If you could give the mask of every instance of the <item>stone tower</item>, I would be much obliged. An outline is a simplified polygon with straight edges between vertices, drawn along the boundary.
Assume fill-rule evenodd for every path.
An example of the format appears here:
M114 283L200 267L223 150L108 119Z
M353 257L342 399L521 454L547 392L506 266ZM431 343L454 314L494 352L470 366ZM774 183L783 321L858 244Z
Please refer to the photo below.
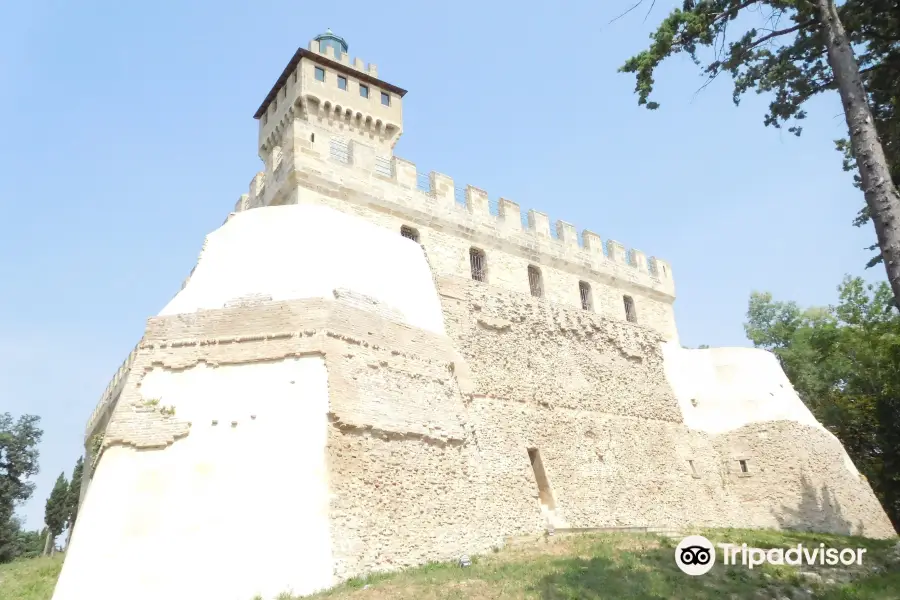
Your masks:
M258 151L265 165L222 226L208 235L196 265L177 295L147 325L143 336L116 373L86 424L82 505L53 600L249 600L258 594L271 600L283 591L307 594L351 577L488 551L512 536L539 535L549 527L783 527L887 537L895 534L876 498L840 444L803 405L771 353L744 348L687 350L678 345L672 269L667 262L561 220L551 231L549 217L470 185L461 188L440 172L423 173L391 151L402 130L402 90L378 78L376 67L349 60L347 43L329 31L295 53L256 113L260 128Z
M354 164L363 168L374 165L376 157L386 161L390 160L394 146L402 134L402 101L407 91L378 78L377 66L357 58L351 62L346 41L328 30L310 42L308 49L298 49L254 115L259 122L259 155L265 164L267 172L272 172L280 163L287 144L308 142L311 147L327 141L330 155L346 161L352 155ZM279 204L287 190L271 190L270 204Z

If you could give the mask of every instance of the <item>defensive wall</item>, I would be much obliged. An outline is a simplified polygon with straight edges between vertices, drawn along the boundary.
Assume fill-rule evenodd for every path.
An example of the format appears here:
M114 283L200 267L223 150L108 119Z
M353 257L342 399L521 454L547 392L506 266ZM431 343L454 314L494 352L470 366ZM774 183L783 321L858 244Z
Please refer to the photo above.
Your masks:
M627 317L624 296L632 298L637 322L661 332L667 340L678 340L672 303L675 292L671 266L665 261L645 254L586 229L579 233L572 224L559 220L551 230L549 215L535 210L522 212L518 204L507 199L490 200L486 192L473 186L457 187L451 178L440 173L418 174L414 164L397 157L379 159L368 145L349 143L349 152L332 152L330 138L304 121L296 120L283 131L283 145L270 173L259 173L251 183L250 192L239 199L235 212L271 205L315 203L329 206L358 216L399 233L403 225L413 228L426 251L436 275L471 276L470 249L483 250L486 267L485 283L504 289L529 292L528 266L539 268L545 300L575 307L582 306L581 281L590 287L590 310L624 321Z
M683 350L654 329L454 275L435 275L423 247L381 226L316 202L238 212L208 237L191 279L157 317L149 319L143 339L110 390L121 387L101 410L102 444L54 600L72 600L87 588L97 600L215 597L244 600L260 592L267 600L288 589L304 594L356 575L489 551L511 536L534 535L549 527L786 527L886 537L895 534L869 486L853 466L839 442L811 417L770 354L756 350Z
M888 537L896 534L870 488L836 438L815 421L770 353L749 349L686 350L679 346L672 304L676 293L669 263L569 224L503 199L434 172L419 174L415 165L391 154L402 129L402 90L378 79L376 67L314 46L297 51L258 110L260 156L266 165L221 227L207 236L195 267L169 305L147 322L144 336L114 376L85 428L87 462L80 514L53 600L157 600L275 598L280 592L308 593L354 576L488 551L513 535L534 535L549 527L778 527ZM363 96L362 86L390 100L346 106L335 89Z

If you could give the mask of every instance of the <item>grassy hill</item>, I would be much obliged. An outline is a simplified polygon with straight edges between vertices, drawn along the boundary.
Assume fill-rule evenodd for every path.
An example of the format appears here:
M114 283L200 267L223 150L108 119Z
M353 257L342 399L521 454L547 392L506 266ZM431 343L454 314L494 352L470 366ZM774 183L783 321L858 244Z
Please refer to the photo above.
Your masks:
M900 548L895 540L882 541L832 535L766 531L719 530L703 532L713 542L745 543L754 548L794 547L799 543L815 549L821 542L830 547L866 548L862 566L766 566L754 568L718 564L707 574L693 578L682 573L674 564L674 549L679 540L649 535L612 533L558 536L505 548L494 553L474 558L469 568L440 562L394 574L375 575L367 579L356 579L309 598L341 600L497 600L530 599L541 600L650 599L735 600L742 599L900 600ZM49 559L34 559L0 566L0 600L49 600L61 565L61 557Z
M0 564L0 600L50 600L63 560L63 555L58 555L51 558L36 558L18 561L8 564Z

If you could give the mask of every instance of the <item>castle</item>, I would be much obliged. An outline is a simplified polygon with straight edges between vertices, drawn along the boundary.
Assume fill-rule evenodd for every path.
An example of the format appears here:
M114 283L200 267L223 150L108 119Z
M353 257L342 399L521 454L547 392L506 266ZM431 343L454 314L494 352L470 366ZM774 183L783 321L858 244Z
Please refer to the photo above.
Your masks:
M303 595L361 574L486 552L514 536L576 528L784 527L885 537L896 535L879 503L837 439L814 420L769 352L739 348L688 350L679 345L673 310L674 278L669 263L559 220L551 227L548 217L436 173L422 173L392 152L403 130L402 106L406 91L381 79L375 65L349 59L347 42L328 31L294 54L257 111L259 155L265 164L222 227L208 235L194 270L172 301L155 317L102 396L85 432L86 468L80 513L53 600L172 600L273 598L284 590Z

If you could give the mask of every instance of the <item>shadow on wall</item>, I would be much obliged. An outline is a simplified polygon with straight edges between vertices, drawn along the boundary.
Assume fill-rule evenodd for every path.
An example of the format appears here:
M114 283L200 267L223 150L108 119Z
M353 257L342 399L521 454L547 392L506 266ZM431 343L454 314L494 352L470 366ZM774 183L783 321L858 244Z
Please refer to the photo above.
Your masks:
M865 535L864 526L860 521L855 531L852 523L843 517L841 505L827 485L823 485L819 491L804 474L801 478L801 492L800 501L796 507L783 506L780 512L773 511L773 515L782 529L802 531L832 533L846 535Z

